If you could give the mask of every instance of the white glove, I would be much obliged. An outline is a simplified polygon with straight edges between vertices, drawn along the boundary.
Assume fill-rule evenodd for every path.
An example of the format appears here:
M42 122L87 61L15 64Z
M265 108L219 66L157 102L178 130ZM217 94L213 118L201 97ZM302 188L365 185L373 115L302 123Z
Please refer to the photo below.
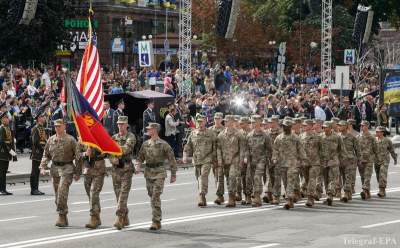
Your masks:
M17 155L13 149L12 148L9 152L10 155L14 157L15 156Z

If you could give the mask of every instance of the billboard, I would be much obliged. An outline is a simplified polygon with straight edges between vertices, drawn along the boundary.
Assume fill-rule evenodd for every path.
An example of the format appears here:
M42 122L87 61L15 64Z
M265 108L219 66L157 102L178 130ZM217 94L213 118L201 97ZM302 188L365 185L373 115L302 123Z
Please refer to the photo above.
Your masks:
M382 85L383 95L383 99L385 104L388 104L389 108L389 115L393 117L400 117L400 69L388 69L384 70L382 79L383 79Z

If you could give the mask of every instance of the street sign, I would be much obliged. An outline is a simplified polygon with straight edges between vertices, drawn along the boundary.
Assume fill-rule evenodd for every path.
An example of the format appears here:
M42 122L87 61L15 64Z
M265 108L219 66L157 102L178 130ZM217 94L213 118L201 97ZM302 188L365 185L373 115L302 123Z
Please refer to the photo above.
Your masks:
M346 90L351 90L350 79L350 70L349 66L336 66L335 73L335 84L333 84L329 87L332 89L341 90L339 89Z
M112 53L122 53L124 52L125 44L124 40L123 40L120 38L114 38L112 41Z
M355 64L355 50L353 49L345 49L344 54L344 64L352 64L350 65Z
M152 49L152 42L150 41L139 41L138 44L139 59L139 63L140 67L151 67L152 65L153 52Z

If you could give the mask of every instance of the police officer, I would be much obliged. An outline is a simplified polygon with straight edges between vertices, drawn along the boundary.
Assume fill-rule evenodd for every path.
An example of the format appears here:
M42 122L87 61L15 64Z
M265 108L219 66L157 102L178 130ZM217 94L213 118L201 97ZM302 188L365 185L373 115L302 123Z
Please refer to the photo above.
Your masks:
M12 195L12 193L6 190L6 174L8 170L9 163L12 159L16 158L14 138L12 134L11 130L9 126L9 122L10 122L7 111L0 113L1 126L0 127L0 195Z
M117 200L117 209L116 213L117 217L114 226L119 230L129 225L129 221L128 214L129 211L127 206L128 198L132 183L132 178L134 171L134 167L132 161L133 157L133 153L136 142L135 135L128 131L128 116L119 116L117 123L119 132L113 136L113 139L121 146L122 150L122 156L110 156L110 161L112 165L112 174L113 186L114 190Z
M42 160L44 150L48 137L45 128L46 117L46 113L41 109L39 109L35 116L36 121L36 125L32 129L31 141L32 149L31 157L32 161L32 166L30 180L31 191L31 195L44 195L44 193L38 190L40 169L39 169L41 158Z
M77 142L76 142L75 138L65 132L66 126L62 119L54 120L55 132L57 133L49 138L45 146L43 155L40 166L42 175L46 174L46 170L49 170L48 165L51 160L52 164L50 170L50 174L53 180L53 185L55 193L55 202L57 207L57 211L59 215L55 225L59 227L64 227L68 226L68 218L67 220L68 208L67 202L68 200L69 188L72 182L73 178L77 181L79 180L81 172L74 166L73 160L75 159Z
M177 172L176 162L172 148L163 140L159 137L158 133L160 129L160 125L157 123L149 123L149 125L146 129L150 139L144 142L142 145L137 158L136 170L140 170L141 164L145 162L146 166L144 176L146 180L146 186L148 194L151 199L152 215L152 225L150 226L150 230L157 230L161 229L161 222L162 216L161 205L161 201L160 197L162 193L167 175L164 163L165 159L169 160L171 173L170 183L174 183L176 180L176 170Z

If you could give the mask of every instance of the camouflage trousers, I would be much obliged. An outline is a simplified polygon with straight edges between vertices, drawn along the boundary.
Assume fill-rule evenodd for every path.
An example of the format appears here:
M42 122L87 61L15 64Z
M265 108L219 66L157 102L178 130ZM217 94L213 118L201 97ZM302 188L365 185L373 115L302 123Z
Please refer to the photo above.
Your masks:
M320 173L320 166L304 166L306 167L302 167L301 170L303 174L304 179L303 184L305 187L302 191L308 195L309 196L314 197L316 194L317 178L319 177Z
M123 217L127 215L129 211L127 205L129 195L132 183L133 169L133 167L129 165L125 165L125 167L123 168L118 168L115 166L112 167L112 176L113 186L117 201L117 209L116 214L117 216L121 216Z
M237 187L236 184L237 180L237 176L239 172L239 166L235 164L232 164L228 165L224 165L224 169L223 169L225 177L227 183L228 193L231 194L236 194Z
M370 183L372 175L373 169L373 163L371 162L362 162L358 165L358 169L360 174L362 185L362 189L365 190L370 190Z
M327 196L328 195L334 195L336 191L338 183L339 183L339 174L340 174L339 170L339 166L328 166L330 167L325 167L323 168L324 178L324 182Z
M244 195L246 192L246 188L247 186L246 181L247 167L249 166L248 164L244 164L243 168L240 169L240 173L238 174L236 183L237 185L237 194L241 194L243 191Z
M265 166L267 167L265 171L265 177L264 179L263 177L264 183L264 192L267 193L271 193L273 192L275 177L275 166ZM262 176L264 177L264 175Z
M69 192L69 188L73 180L73 176L75 169L73 164L67 164L63 166L56 166L52 165L51 170L52 181L55 194L55 203L57 207L57 212L62 215L68 214L68 204L67 206Z
M223 196L224 194L225 189L224 188L224 168L220 166L219 166L215 169L216 173L216 176L218 181L217 184L217 188L216 195L219 196Z
M284 188L287 194L287 185L288 169L287 167L283 167L275 166L274 174L275 176L274 186L273 195L276 197L280 197L281 193L281 187L283 181Z
M387 178L389 163L383 162L381 163L375 163L374 167L376 175L377 180L379 185L379 188L386 188L387 186Z
M251 165L254 167L254 175L253 180L254 182L253 191L255 195L261 195L263 191L263 176L265 175L265 171L266 165L265 161L261 161L259 162Z
M246 170L246 182L245 195L251 195L253 194L253 190L255 177L256 165L255 163L250 163L252 164L248 164Z
M146 186L148 194L151 200L152 216L152 221L155 222L161 222L162 218L161 201L161 194L163 193L165 178L157 178L153 179L149 178L146 178Z
M102 175L85 175L84 180L84 186L87 194L89 198L90 212L91 216L95 215L99 215L101 211L100 201L100 197L99 196L104 184L104 179L105 175L104 174Z
M204 194L205 196L208 192L208 183L209 175L211 168L211 164L205 164L201 165L196 165L195 168L195 174L198 186L199 195L200 194Z
M355 181L356 164L356 160L354 159L349 159L345 161L347 162L342 162L342 164L339 169L340 169L340 176L339 181L340 185L337 187L344 188L342 189L346 192L351 192L352 186L354 185Z
M323 192L324 184L324 169L322 166L320 169L319 175L317 175L316 182L316 191L320 194L324 193Z

